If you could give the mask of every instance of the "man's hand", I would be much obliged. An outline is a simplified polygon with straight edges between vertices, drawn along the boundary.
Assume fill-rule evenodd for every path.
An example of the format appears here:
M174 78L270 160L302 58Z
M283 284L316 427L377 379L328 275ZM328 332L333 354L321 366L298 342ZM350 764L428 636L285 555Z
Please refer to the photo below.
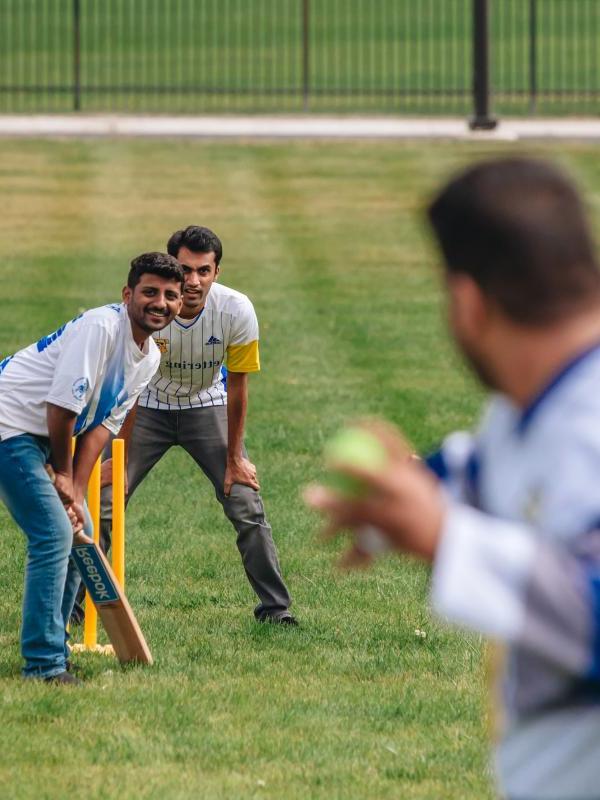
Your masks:
M74 501L74 489L72 476L61 472L54 471L54 477L53 479L54 487L65 507L70 506Z
M407 456L406 447L401 436L386 426L373 426L370 431L380 438L389 455L389 460L384 470L371 470L343 464L335 465L337 470L360 481L365 486L365 493L358 498L348 498L324 486L309 487L305 493L306 503L326 516L326 536L334 536L344 529L354 532L354 544L344 560L347 565L365 563L365 553L357 538L357 531L370 527L385 536L393 549L410 553L430 561L434 556L442 529L445 509L444 497L437 481L420 462Z
M73 482L71 477L62 473L56 473L50 464L46 464L45 468L65 508L74 533L76 533L84 527L84 514L82 500L74 500L74 491Z
M246 485L258 491L260 488L257 478L256 466L243 456L238 459L234 460L228 460L225 474L224 487L224 492L225 496L229 496L233 484L237 484Z
M102 461L101 468L101 487L112 485L112 458ZM128 493L128 487L127 472L125 469L124 482L124 487L126 496Z
M81 503L75 502L66 508L74 533L76 533L83 529L84 525L84 517L83 506Z

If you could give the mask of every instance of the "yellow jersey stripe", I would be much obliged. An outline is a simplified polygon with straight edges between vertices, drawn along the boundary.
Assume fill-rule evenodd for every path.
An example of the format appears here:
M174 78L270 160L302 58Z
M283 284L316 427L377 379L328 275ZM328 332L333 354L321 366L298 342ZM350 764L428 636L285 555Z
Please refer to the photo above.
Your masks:
M227 349L226 364L228 371L246 373L260 371L260 360L259 356L258 339L246 344L234 345L230 345Z

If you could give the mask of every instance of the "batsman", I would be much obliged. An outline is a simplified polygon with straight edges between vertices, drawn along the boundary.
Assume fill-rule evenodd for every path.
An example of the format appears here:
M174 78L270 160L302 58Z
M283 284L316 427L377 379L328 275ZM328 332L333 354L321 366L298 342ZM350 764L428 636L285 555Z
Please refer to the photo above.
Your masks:
M74 531L84 526L89 533L92 526L83 500L90 473L110 434L117 434L126 415L157 369L161 356L150 334L169 325L182 306L183 270L174 257L160 253L147 253L133 259L121 302L89 310L0 363L0 497L28 540L21 643L25 677L65 685L79 683L69 670L66 626L79 584L79 575L70 557ZM72 436L78 437L74 455L72 454ZM51 464L54 482L45 467Z

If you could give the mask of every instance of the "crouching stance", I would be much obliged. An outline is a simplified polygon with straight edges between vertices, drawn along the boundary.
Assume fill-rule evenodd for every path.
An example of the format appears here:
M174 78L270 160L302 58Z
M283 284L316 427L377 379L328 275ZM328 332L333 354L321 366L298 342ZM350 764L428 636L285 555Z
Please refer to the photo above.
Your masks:
M255 468L248 458L243 441L248 395L248 374L259 370L258 324L252 304L246 296L217 282L223 246L217 236L206 228L191 226L173 234L168 243L168 252L182 264L185 279L182 309L177 318L153 338L161 353L160 366L138 403L134 426L132 413L126 427L133 432L127 450L128 501L144 478L171 446L180 446L186 450L213 485L216 496L237 533L237 544L247 578L259 600L254 612L256 620L294 626L296 621L289 611L291 599L281 573L270 526L266 519ZM106 547L110 536L111 492L107 486L102 497L102 539ZM227 392L222 368L224 361L227 366Z
M168 325L181 308L183 275L180 265L171 256L150 252L133 260L121 303L88 310L35 343L0 362L0 497L28 540L21 642L25 676L61 683L77 682L68 671L67 624L80 579L69 557L74 529L83 524L89 533L91 525L83 500L91 469L111 434L117 434L125 417L156 370L161 358L150 334ZM72 456L72 436L77 436L76 450Z

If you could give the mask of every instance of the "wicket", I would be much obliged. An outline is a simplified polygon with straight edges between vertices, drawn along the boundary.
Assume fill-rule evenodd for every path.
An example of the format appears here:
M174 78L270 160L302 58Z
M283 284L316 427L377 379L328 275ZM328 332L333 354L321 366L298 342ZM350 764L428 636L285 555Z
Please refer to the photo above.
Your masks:
M124 440L116 438L112 443L112 494L113 498L112 519L112 542L111 546L113 571L123 590L125 585L125 457ZM114 653L111 645L99 645L97 639L97 610L86 591L83 644L75 644L70 647L74 652L92 651L108 654ZM100 529L101 459L98 458L90 477L88 485L87 502L93 525L93 540L99 543Z

